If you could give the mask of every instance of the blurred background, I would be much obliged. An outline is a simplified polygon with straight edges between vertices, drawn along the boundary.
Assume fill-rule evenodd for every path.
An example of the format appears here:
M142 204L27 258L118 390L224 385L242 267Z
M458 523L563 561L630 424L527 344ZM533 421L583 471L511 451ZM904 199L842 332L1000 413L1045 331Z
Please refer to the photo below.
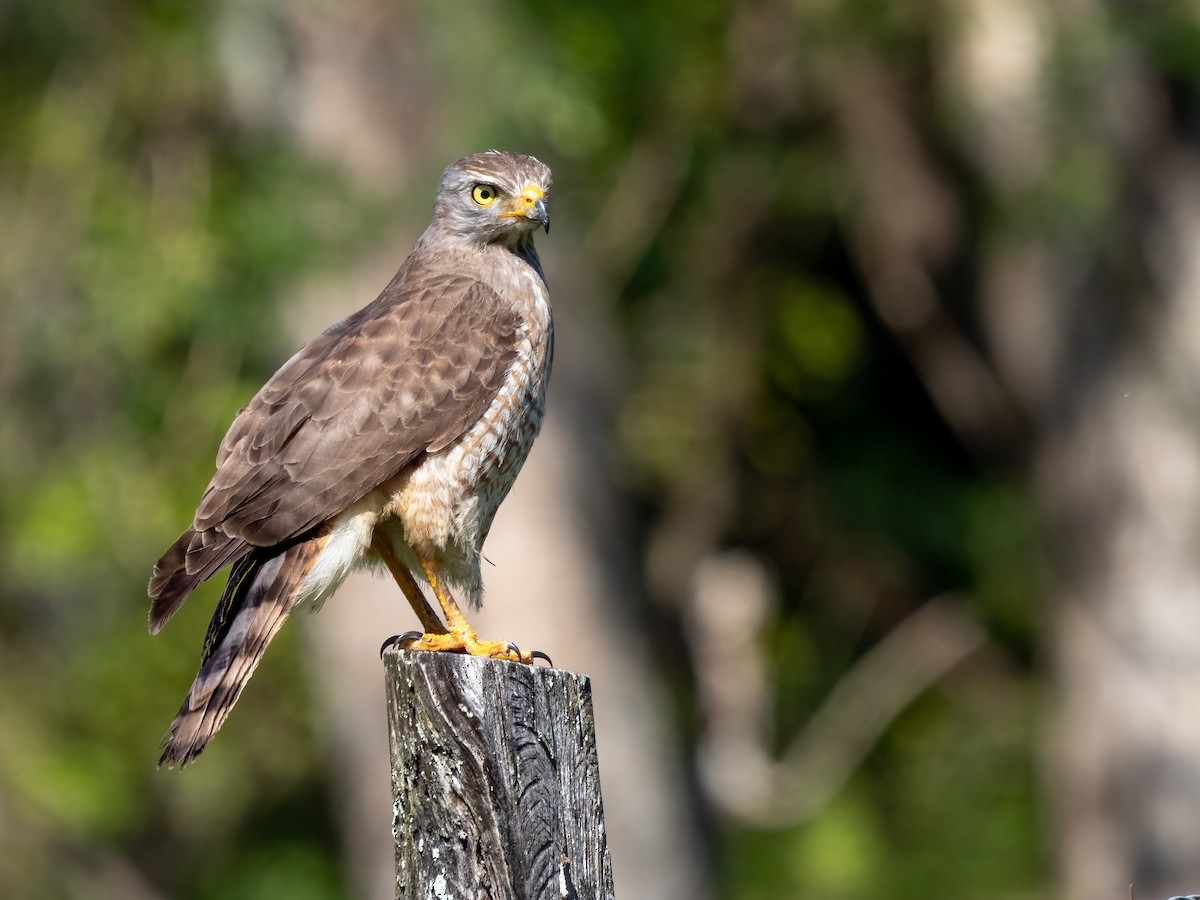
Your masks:
M350 581L322 613L286 627L215 744L186 772L155 771L156 747L191 679L220 583L205 586L160 637L147 636L145 587L153 562L188 522L232 415L299 344L376 296L426 224L441 167L488 146L533 153L554 168L553 232L540 240L559 327L547 427L491 535L483 633L549 651L558 665L593 676L610 847L621 900L948 898L1156 898L1200 889L1200 6L1181 0L1136 4L1099 0L668 0L547 3L542 0L93 0L5 0L0 6L0 888L3 898L386 898L394 895L380 639L414 625L399 592L380 581Z

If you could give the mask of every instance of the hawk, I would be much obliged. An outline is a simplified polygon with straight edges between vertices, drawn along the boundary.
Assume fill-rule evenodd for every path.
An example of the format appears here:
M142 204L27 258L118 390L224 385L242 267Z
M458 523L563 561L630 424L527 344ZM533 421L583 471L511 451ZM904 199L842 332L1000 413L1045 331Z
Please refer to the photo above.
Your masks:
M481 549L497 509L511 487L541 426L553 347L553 329L547 288L533 239L538 227L550 230L546 197L552 175L547 166L531 156L488 150L447 166L440 180L431 223L397 273L374 302L329 328L291 357L237 415L219 448L215 471L189 527L158 561L149 585L151 634L159 631L198 585L229 565L233 568L206 635L198 673L165 738L160 765L183 765L196 758L223 723L270 642L293 609L304 602L317 608L355 569L387 569L401 588L424 628L411 645L421 650L454 651L530 663L534 657L507 642L479 640L450 592L455 587L474 609L481 605ZM440 619L418 583L427 583L446 621Z

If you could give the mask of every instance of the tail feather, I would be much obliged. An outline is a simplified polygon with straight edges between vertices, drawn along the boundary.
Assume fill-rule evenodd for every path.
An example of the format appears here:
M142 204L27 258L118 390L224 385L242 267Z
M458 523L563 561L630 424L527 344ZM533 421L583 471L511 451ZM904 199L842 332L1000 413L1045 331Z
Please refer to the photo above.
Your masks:
M152 634L158 633L170 618L181 606L195 588L231 562L246 558L252 548L242 540L230 537L216 530L197 532L190 526L165 553L155 566L147 592L153 599L149 616L149 629Z
M297 602L300 585L326 542L324 535L287 546L257 550L237 561L208 630L199 671L166 736L159 765L181 766L195 759L224 722L271 641Z

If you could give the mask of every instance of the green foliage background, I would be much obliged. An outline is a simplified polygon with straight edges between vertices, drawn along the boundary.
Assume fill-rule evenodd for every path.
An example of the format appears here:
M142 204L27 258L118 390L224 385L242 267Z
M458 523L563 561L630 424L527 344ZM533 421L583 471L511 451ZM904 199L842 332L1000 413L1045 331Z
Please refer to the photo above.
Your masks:
M1017 448L979 453L945 423L908 357L873 309L847 221L871 195L834 110L845 59L870 60L903 95L958 210L954 249L934 269L949 316L978 341L971 276L982 248L1013 233L1038 234L1069 248L1105 239L1119 188L1110 161L1092 140L1094 111L1075 101L1116 40L1192 99L1200 72L1196 21L1168 2L1058 34L1046 104L1061 116L1045 173L1010 191L992 185L967 151L972 125L938 75L955 5L837 1L758 5L750 17L732 0L544 4L417 1L408 16L440 89L429 111L429 173L452 156L490 145L534 151L556 168L556 207L596 259L626 366L615 448L623 489L647 539L682 519L698 524L710 546L749 548L776 572L784 607L769 646L781 746L861 653L929 596L954 590L995 639L988 654L904 713L830 808L806 824L762 832L714 819L712 877L724 898L1050 897L1044 817L1033 760L1042 543ZM280 336L278 298L290 285L359 260L401 211L418 228L428 201L362 183L301 151L284 127L250 127L231 113L217 46L223 16L277 16L270 5L195 4L178 0L16 0L0 7L0 695L0 894L13 898L135 896L110 886L136 881L176 898L338 898L348 894L294 637L285 632L241 704L244 746L205 755L205 783L155 772L154 747L194 668L195 651L218 587L209 584L160 638L146 638L144 588L153 560L188 519L229 418L292 348ZM630 154L645 151L655 165L625 215L601 216ZM681 754L696 726L686 663L664 660L678 705ZM785 71L763 71L746 46L775 45ZM605 240L627 226L634 242Z

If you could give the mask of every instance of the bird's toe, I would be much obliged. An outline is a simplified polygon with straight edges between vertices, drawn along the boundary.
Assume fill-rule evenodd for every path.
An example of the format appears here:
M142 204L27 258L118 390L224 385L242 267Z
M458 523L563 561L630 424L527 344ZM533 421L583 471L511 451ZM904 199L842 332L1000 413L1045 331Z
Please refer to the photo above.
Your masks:
M416 631L409 631L401 634L394 635L386 639L382 644L379 651L381 660L387 650L394 647L402 649L408 649L417 641L421 640L424 636L422 632Z

